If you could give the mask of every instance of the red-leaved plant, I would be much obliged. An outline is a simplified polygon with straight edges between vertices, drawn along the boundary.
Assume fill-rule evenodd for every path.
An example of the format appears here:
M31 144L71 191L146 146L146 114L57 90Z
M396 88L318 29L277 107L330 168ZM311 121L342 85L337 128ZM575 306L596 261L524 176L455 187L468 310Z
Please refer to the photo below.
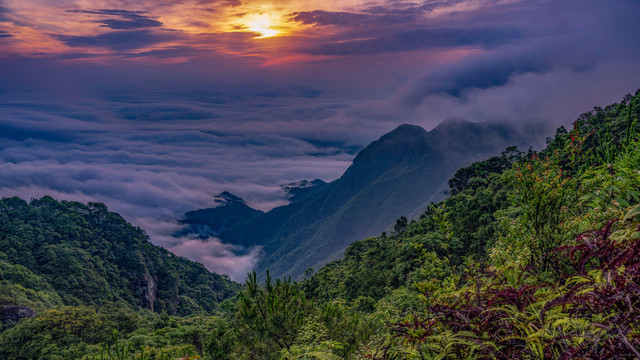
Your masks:
M415 349L421 358L440 357L451 358L500 359L532 358L547 359L623 359L640 358L640 240L633 236L611 237L616 220L611 220L603 229L580 234L571 245L556 248L555 252L569 258L569 270L562 274L563 282L534 284L535 274L524 271L522 284L517 286L509 285L499 274L484 272L486 286L467 290L454 303L441 303L429 306L424 317L417 316L393 326L395 341Z

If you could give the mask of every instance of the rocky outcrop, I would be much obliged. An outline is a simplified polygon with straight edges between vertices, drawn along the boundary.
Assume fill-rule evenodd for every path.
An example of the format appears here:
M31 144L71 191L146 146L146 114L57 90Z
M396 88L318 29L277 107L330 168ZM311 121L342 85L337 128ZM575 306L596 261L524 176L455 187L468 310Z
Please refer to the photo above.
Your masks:
M143 291L144 297L147 302L148 306L151 311L154 311L154 304L156 299L157 287L157 282L155 278L151 275L147 269L144 275L144 283L146 284L146 288Z

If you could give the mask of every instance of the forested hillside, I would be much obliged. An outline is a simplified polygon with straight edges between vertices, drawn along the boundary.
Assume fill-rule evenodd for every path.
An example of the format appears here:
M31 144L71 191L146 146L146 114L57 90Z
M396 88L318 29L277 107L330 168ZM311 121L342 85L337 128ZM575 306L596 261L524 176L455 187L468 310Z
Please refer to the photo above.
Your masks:
M4 198L0 202L0 304L21 305L39 310L60 305L89 305L100 306L110 302L118 303L135 308L144 308L159 312L183 315L214 310L220 302L236 293L240 286L226 278L209 272L201 265L176 256L164 249L151 244L148 237L142 230L131 225L118 215L108 211L105 205L97 203L58 202L49 196L27 202L19 198Z
M322 267L316 274L309 270L304 281L274 280L266 272L264 285L252 274L234 300L225 302L214 316L173 317L108 305L100 308L56 308L45 311L4 331L0 336L0 359L72 359L79 354L107 359L99 354L99 346L131 345L131 352L120 358L137 359L149 355L149 359L201 357L205 359L517 359L630 359L640 357L640 158L640 138L636 124L640 110L640 92L606 108L597 107L577 119L570 130L560 128L544 150L523 152L509 147L501 154L459 170L449 182L451 195L441 203L431 204L419 219L398 218L393 231L352 243L342 259ZM99 337L87 337L85 329L100 328ZM120 338L108 340L108 328L119 330ZM58 357L44 356L56 347Z

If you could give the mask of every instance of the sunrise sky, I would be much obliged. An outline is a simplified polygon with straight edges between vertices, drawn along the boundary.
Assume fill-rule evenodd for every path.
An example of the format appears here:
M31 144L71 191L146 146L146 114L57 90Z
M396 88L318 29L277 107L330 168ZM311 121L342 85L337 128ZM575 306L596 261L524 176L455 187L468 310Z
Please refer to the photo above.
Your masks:
M569 125L578 115L596 105L607 105L640 88L640 2L633 0L521 0L365 1L349 0L213 1L205 0L0 0L0 195L30 198L48 194L60 199L103 202L149 232L153 241L204 263L214 270L243 275L255 259L252 254L212 240L207 247L167 236L178 228L176 221L186 211L211 205L215 194L227 190L246 199L251 205L264 210L286 202L279 185L298 180L319 178L328 181L338 178L361 148L403 122L430 128L449 118L529 124L551 131L559 125Z

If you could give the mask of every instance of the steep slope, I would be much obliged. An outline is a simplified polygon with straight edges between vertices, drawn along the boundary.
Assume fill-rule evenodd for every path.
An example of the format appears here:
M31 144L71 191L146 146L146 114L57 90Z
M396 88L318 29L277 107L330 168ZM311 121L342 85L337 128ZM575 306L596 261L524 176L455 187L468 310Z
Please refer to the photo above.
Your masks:
M443 200L447 186L446 182L457 169L485 157L500 153L506 146L528 144L529 139L522 138L513 128L498 124L480 124L450 119L428 132L418 126L402 125L372 143L359 153L342 177L326 185L318 192L301 201L273 209L265 214L243 222L224 231L220 236L227 242L246 246L263 245L265 255L258 264L257 271L262 275L268 268L274 276L291 276L298 279L308 267L317 267L341 255L342 251L353 241L378 234L382 231L389 229L399 216L421 213L429 202Z
M0 305L22 305L38 308L45 308L58 305L101 305L108 302L126 303L130 306L183 315L196 312L214 310L221 301L234 295L239 289L239 285L222 276L209 272L201 265L176 256L150 243L147 235L141 229L131 225L118 215L108 211L105 205L96 203L59 202L48 196L29 202L15 197L0 200Z

